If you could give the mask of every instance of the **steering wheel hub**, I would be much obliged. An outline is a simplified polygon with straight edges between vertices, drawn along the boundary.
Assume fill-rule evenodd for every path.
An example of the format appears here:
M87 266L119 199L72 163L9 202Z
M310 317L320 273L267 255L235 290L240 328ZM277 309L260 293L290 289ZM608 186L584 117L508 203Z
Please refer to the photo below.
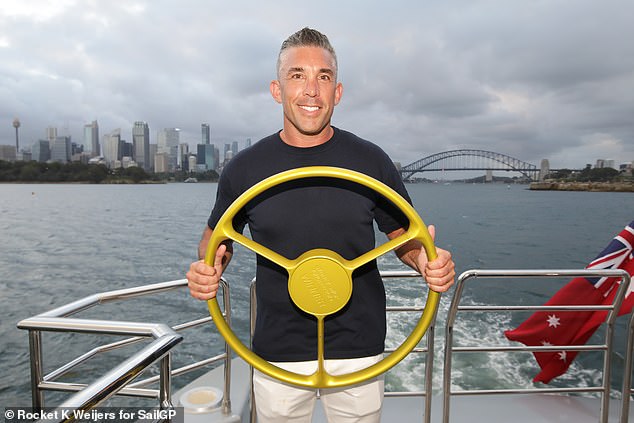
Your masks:
M319 249L310 251L302 255L296 268L290 272L288 290L293 303L305 312L315 316L326 316L337 312L347 304L352 294L352 283L351 272L341 264L342 259L333 251Z

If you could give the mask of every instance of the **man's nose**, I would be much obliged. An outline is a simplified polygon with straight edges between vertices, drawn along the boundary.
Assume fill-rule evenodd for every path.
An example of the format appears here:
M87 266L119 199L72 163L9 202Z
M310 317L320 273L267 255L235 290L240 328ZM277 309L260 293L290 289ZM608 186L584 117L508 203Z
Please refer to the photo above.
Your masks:
M313 97L319 96L319 87L318 82L316 78L307 78L306 81L304 92L304 94Z

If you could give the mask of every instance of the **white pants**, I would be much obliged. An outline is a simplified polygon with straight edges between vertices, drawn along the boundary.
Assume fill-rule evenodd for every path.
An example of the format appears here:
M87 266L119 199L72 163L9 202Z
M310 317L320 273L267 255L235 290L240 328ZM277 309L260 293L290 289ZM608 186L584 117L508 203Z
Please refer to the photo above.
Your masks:
M384 379L382 375L359 384L341 388L316 389L299 387L281 382L255 370L253 380L258 423L310 423L318 392L327 418L329 423L379 423L384 390ZM383 355L351 359L334 359L325 361L325 367L329 374L336 375L350 373L367 367L381 360ZM281 368L300 374L312 374L317 368L317 361L293 362L271 363Z

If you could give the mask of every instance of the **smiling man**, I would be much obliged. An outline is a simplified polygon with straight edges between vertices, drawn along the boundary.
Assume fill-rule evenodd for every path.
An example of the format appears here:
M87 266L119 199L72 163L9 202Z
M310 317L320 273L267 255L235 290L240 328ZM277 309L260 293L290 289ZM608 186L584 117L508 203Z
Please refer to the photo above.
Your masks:
M343 90L342 84L337 81L337 65L335 52L319 46L308 46L301 48L289 48L283 44L278 63L278 80L271 81L270 88L271 94L275 100L283 105L284 119L284 128L280 135L282 140L288 144L300 147L310 147L327 142L332 137L334 130L329 124L335 107L340 101Z
M282 44L278 58L277 79L270 83L271 95L283 108L283 128L236 155L225 168L219 181L216 201L199 245L199 259L203 258L213 229L228 206L251 186L276 173L304 166L335 166L363 173L385 183L409 201L409 197L399 174L386 153L372 143L331 125L331 116L343 93L342 85L337 79L337 60L335 52L326 36L315 30L304 28L291 36ZM407 222L402 213L373 191L338 180L317 181L305 179L279 187L247 204L234 219L234 225L240 233L247 224L254 241L290 259L317 248L331 249L347 260L352 260L375 247L374 223L391 239L403 233ZM315 320L292 303L287 289L288 275L284 269L258 255L256 272L257 288L257 318L252 344L255 353L278 366L297 373L310 374L316 369L317 333ZM386 335L385 292L375 260L354 271L352 296L344 308L325 320L325 346L326 370L332 375L348 373L370 366L382 358ZM253 378L258 422L310 422L317 395L317 390L287 385L256 371ZM378 377L351 387L321 390L320 395L329 422L353 422L374 423L379 421L383 397L383 377ZM418 241L412 241L395 251L402 261L423 274L431 290L445 292L454 282L454 264L449 252L437 248L438 257L430 262ZM203 300L215 297L221 275L231 259L231 243L218 247L213 267L201 261L193 262L187 275L191 296Z

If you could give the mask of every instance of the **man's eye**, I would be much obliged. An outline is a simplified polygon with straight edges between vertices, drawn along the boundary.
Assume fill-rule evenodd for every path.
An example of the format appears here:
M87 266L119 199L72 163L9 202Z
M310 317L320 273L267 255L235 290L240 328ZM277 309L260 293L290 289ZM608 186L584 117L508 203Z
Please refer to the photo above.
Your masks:
M330 75L325 74L320 76L320 80L325 81L330 81L331 79Z
M302 74L297 73L295 74L291 74L290 78L293 79L300 79L302 78Z

